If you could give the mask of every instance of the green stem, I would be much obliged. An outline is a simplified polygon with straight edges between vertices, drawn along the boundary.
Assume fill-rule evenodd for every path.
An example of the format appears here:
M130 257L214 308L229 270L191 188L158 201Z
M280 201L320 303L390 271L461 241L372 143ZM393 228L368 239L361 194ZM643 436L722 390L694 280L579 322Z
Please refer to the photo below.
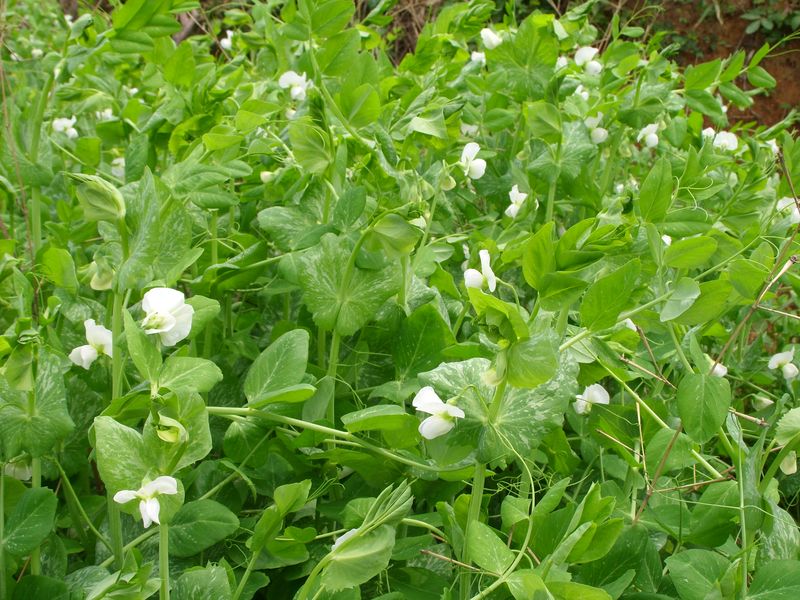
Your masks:
M41 458L31 458L32 476L32 488L41 488ZM38 545L31 553L30 557L31 571L32 575L41 575L41 551Z
M5 463L0 463L0 540L4 540L4 520L5 484L5 477L4 473L5 467ZM6 583L5 551L4 549L6 544L0 543L0 598L7 598Z
M471 524L480 520L480 512L485 484L485 479L486 465L480 461L476 461L468 510L465 532L465 536L467 535ZM470 596L472 584L472 573L468 571L464 571L461 575L460 584L460 596L463 600L467 600ZM464 543L461 559L467 565L471 564L468 545Z
M464 470L464 465L439 468L413 460L372 444L348 432L290 417L244 407L208 406L207 411L209 415L252 417L261 418L266 420L313 431L350 441L357 444L364 449L376 454L415 468L436 473Z
M54 75L50 73L40 94L32 122L30 154L30 161L36 165L38 159L44 115L47 104L54 82ZM30 211L32 260L34 260L40 246L42 237L41 218L41 193L40 186L36 185L31 189L31 198Z
M81 518L89 529L97 538L109 551L113 552L113 548L111 544L102 533L100 533L94 525L80 502L68 477L64 471L60 463L56 459L55 463L61 477L62 484L64 485L65 492L69 499L69 503L75 507ZM76 522L76 528L80 525Z
M766 493L770 482L774 477L783 460L787 457L790 452L800 447L800 434L796 434L781 450L771 464L759 485L759 490L762 494Z
M258 557L261 551L257 552L254 552L249 560L245 570L233 596L232 600L238 600L243 592L246 584L254 567Z
M671 323L668 327L668 331L670 335L672 341L677 354L681 362L688 373L693 373L694 371L684 352L678 339L675 330L675 325Z
M546 208L545 223L548 223L553 220L554 212L555 197L557 189L557 180L557 174L549 184L546 204Z
M139 536L124 546L123 550L127 552L131 549L137 547L141 543L152 537L157 533L158 529L149 529ZM98 565L104 568L109 568L112 564L114 560L114 556L113 555Z
M338 367L338 363L340 343L340 337L338 332L334 329L332 333L329 358L328 361L327 376L335 380ZM333 394L327 408L327 419L332 425L335 424L335 394Z
M407 293L408 281L410 266L410 257L404 254L401 258L401 285L398 294L398 303L407 316L409 313L407 303Z
M170 593L169 570L169 546L168 525L164 524L159 524L159 565L160 587L160 600L169 600Z

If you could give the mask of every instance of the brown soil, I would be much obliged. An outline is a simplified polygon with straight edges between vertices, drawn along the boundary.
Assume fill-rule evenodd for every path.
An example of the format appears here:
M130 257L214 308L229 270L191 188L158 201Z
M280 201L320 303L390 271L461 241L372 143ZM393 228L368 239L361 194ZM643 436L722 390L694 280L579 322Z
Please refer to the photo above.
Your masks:
M685 65L705 62L718 57L726 57L743 48L746 52L748 60L766 41L760 33L748 34L744 31L750 22L741 18L741 14L749 10L755 3L751 0L720 0L722 25L716 18L713 9L707 12L706 7L714 7L710 1L690 2L683 0L664 0L658 26L674 29L680 38L688 40L678 60ZM767 95L757 95L753 106L742 111L731 108L728 117L731 122L746 121L756 121L760 124L770 125L782 120L791 109L800 107L800 40L796 39L772 51L760 64L777 80L777 86ZM800 10L800 0L792 0L785 3L784 9ZM744 78L736 83L744 89L752 88Z

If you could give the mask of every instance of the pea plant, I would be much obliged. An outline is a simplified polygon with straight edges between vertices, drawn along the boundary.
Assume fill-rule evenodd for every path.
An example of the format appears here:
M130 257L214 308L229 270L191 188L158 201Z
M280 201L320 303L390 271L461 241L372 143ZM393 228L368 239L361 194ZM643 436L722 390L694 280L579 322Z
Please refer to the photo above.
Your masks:
M800 411L796 360L800 151L791 116L773 127L727 121L726 106L747 107L776 82L759 64L775 46L682 68L640 27L613 20L605 34L589 23L593 0L559 17L537 11L519 20L511 2L501 15L489 0L447 4L421 31L415 50L393 65L385 39L392 3L371 3L366 15L349 0L253 0L205 12L195 0L129 0L67 20L52 2L1 2L3 131L0 148L0 598L163 599L427 600L792 599L800 595L799 479ZM186 19L195 19L198 33L173 41Z

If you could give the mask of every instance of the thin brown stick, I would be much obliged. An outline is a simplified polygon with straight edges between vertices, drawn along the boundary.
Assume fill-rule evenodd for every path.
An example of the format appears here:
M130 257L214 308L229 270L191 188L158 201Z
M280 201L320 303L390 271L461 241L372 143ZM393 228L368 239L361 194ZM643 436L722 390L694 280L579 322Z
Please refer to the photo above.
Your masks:
M754 423L762 427L768 427L768 423L765 419L751 416L737 411L730 408L730 412L740 418Z
M630 452L635 455L638 454L636 451L619 440L606 432L596 427L595 431L600 434L616 443Z
M655 485L661 475L667 460L681 432L683 426L679 425L665 450L664 454L659 463L650 485L649 485L644 499L633 520L634 525L637 523L646 507L655 490Z
M653 372L640 365L629 359L624 356L620 355L620 360L629 365L659 380L674 389L677 387L673 384L662 375Z
M419 552L433 557L467 569L478 572L482 572L482 570L454 559L445 556L431 551L426 549L423 549Z

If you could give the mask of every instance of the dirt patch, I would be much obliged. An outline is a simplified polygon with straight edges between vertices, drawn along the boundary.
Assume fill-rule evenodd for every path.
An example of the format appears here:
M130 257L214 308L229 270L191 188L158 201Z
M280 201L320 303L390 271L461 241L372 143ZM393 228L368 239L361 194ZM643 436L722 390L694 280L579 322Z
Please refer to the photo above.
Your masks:
M746 51L748 59L768 40L763 32L747 33L746 29L752 21L743 17L747 12L765 4L749 0L719 0L721 24L716 17L712 2L688 2L684 0L665 0L662 4L663 10L657 19L657 28L675 30L674 39L684 46L677 60L684 65L695 64L729 56L741 48ZM753 106L742 111L731 108L728 114L730 122L755 121L761 124L770 125L782 120L791 109L800 107L800 40L795 39L774 50L761 64L777 81L777 86L767 95L757 95ZM775 4L775 10L785 11L800 10L800 0ZM744 89L753 89L744 78L736 83Z

